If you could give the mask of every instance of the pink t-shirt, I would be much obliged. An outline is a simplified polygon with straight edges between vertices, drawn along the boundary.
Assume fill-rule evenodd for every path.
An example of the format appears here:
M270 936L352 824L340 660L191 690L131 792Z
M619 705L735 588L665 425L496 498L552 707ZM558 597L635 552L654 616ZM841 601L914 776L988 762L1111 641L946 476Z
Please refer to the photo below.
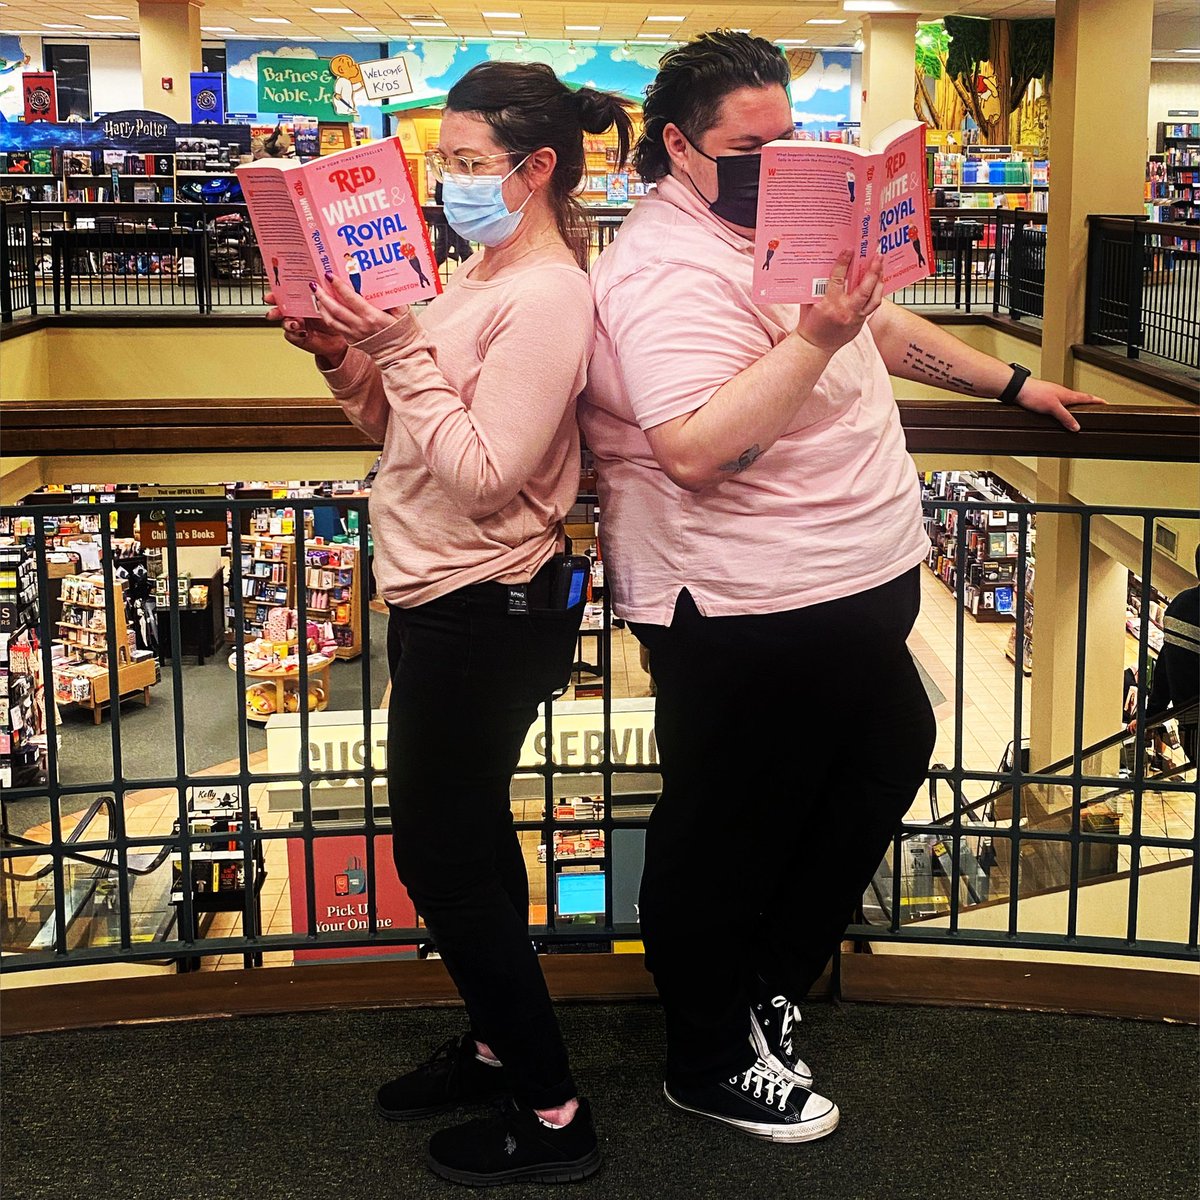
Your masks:
M677 595L686 586L704 616L770 613L808 606L880 586L923 559L927 551L915 466L908 453L886 367L867 327L835 355L788 430L749 468L695 494L675 486L655 460L644 431L701 408L722 385L758 360L797 326L799 305L757 304L751 299L754 245L719 222L682 183L668 176L638 204L592 270L592 288L597 310L596 344L579 413L587 443L598 459L602 544L616 614L631 621L669 626Z
M377 585L387 602L410 608L470 584L493 580L509 583L528 581L562 543L562 522L578 496L579 442L575 411L593 341L593 309L585 273L567 262L543 260L485 282L472 279L478 255L454 272L445 292L427 306L353 346L337 369L323 373L334 395L355 425L383 443L382 461L370 498Z

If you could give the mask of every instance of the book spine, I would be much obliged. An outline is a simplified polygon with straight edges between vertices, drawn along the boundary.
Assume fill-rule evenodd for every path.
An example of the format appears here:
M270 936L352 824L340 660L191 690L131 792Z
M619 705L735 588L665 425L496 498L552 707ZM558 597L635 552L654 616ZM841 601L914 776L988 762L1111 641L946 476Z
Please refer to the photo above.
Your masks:
M300 222L306 233L306 243L318 277L334 272L329 250L330 234L318 217L310 200L303 168L293 173L290 193Z

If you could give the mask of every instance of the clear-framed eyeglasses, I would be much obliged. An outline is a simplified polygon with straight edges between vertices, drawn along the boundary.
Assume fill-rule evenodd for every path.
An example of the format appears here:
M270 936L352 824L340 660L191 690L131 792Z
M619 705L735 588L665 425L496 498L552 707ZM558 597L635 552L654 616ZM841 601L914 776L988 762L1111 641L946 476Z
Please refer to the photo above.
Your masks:
M425 159L428 170L436 181L443 182L448 175L453 175L467 184L478 175L487 174L486 167L493 162L500 159L510 159L516 156L513 152L503 152L495 154L467 157L459 155L445 155L441 150L433 149L425 152Z

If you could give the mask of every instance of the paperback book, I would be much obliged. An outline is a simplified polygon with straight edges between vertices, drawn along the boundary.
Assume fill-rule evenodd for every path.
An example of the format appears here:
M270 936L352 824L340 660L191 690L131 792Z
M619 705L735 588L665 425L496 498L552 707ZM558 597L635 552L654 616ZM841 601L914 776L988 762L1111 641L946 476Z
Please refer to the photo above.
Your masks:
M442 290L429 238L406 159L397 139L389 138L306 162L266 159L236 168L261 251L268 285L285 316L320 323L319 300L309 285L332 273L377 307L387 309L431 298Z
M780 140L762 146L756 234L754 299L772 302L811 304L823 297L838 256L847 250L854 252L846 284L852 289L861 278L870 257L877 252L883 256L883 287L886 295L928 276L933 269L925 163L925 125L917 121L900 121L883 130L869 149L834 143Z

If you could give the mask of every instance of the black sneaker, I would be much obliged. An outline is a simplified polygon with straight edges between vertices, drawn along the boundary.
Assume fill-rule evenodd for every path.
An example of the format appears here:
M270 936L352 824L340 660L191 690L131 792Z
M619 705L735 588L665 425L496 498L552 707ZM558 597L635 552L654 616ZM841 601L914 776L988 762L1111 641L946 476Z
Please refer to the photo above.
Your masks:
M785 1079L810 1090L815 1080L812 1071L795 1050L793 1038L800 1021L800 1010L783 994L753 1000L751 1006L751 1045L768 1066Z
M780 1142L803 1142L825 1137L837 1127L840 1116L837 1106L825 1098L782 1077L759 1058L753 1066L725 1081L694 1087L664 1084L664 1093L669 1103L683 1110L738 1129L752 1136Z
M381 1086L377 1093L375 1107L380 1116L392 1121L408 1121L452 1110L459 1107L492 1102L507 1094L508 1084L503 1066L491 1066L478 1059L474 1040L469 1034L457 1039L450 1039L441 1045L427 1061L408 1073Z
M426 1163L435 1174L450 1181L475 1186L483 1186L521 1182L552 1183L576 1182L594 1174L602 1162L588 1102L582 1099L571 1123L559 1129L546 1126L533 1111L508 1099L497 1114L437 1132L430 1140Z

